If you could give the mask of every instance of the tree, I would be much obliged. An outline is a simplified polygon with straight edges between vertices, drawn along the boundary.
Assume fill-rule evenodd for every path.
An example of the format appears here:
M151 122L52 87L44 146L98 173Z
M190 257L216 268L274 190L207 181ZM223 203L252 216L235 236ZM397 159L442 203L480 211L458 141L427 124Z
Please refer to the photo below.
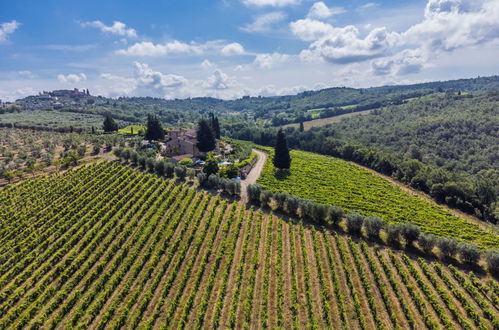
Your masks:
M435 246L437 242L437 237L432 234L427 234L421 233L418 239L418 244L423 251L428 254L431 254L433 249Z
M203 119L198 122L197 137L198 142L197 145L198 149L202 152L207 152L211 151L215 149L216 145L215 135L212 129L206 120Z
M105 132L114 132L118 130L118 126L117 124L111 116L112 115L107 114L105 117L103 124L103 128Z
M205 164L203 168L203 172L207 174L209 177L211 174L215 174L218 173L219 169L218 165L218 161L215 159L214 154L215 153L209 152Z
M165 134L165 133L161 124L159 120L156 116L152 115L148 115L147 122L147 126L146 130L145 139L150 141L155 140L160 140L164 138Z
M215 117L213 113L210 113L210 124L215 137L215 138L220 139L220 127L218 117Z
M383 221L380 217L376 216L370 216L366 218L364 222L364 226L369 237L372 238L378 238L379 236L380 231L383 227Z
M302 120L299 125L299 131L302 132L304 131L304 125Z
M289 169L291 164L291 160L285 134L284 134L282 128L278 130L276 142L274 155L273 162L274 166L279 169Z
M346 221L348 231L349 233L353 233L360 234L364 222L364 218L358 213L351 213L347 215L347 223Z
M475 264L479 262L481 256L481 252L479 248L476 245L463 242L458 244L458 248L462 261L469 264Z

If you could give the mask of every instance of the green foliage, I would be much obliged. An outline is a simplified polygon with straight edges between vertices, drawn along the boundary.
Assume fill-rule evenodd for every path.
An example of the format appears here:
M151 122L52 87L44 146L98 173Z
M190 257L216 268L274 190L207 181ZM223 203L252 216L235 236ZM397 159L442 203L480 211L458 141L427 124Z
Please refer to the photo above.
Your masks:
M109 113L105 117L103 124L103 130L106 132L114 132L118 130L118 125Z
M290 173L284 177L276 177L272 162L267 162L258 183L265 189L273 191L285 191L292 195L313 200L323 204L336 205L350 212L358 212L365 216L373 215L380 217L389 223L404 223L408 222L417 225L424 233L432 233L436 235L453 237L463 241L475 244L483 248L499 246L499 237L491 230L486 230L473 222L452 215L447 211L435 204L411 195L384 179L374 175L354 164L339 159L301 151L291 150L293 160Z
M198 141L197 145L198 149L202 152L208 152L214 150L216 146L216 142L214 133L209 123L205 119L199 120L197 131L197 137Z
M209 177L211 174L215 174L218 173L219 169L218 165L218 161L216 160L214 156L215 156L214 153L210 152L209 154L208 152L207 158L203 167L203 172L207 174Z
M183 158L185 159L181 159L178 163L180 165L187 167L192 167L194 163L192 159L190 158Z
M282 129L280 129L277 134L276 142L274 152L273 159L273 163L276 168L281 169L289 169L291 165L291 159L288 148L287 144L286 137Z
M145 135L145 139L150 141L155 140L160 140L164 139L165 135L165 133L161 123L158 117L153 115L148 115Z

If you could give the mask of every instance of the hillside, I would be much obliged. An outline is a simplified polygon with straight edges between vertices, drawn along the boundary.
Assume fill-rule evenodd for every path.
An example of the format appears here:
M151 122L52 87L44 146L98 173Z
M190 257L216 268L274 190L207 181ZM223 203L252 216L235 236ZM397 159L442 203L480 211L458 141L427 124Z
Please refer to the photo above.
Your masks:
M477 224L452 215L439 206L435 204L411 195L389 182L354 164L340 159L301 151L291 150L292 163L289 175L276 175L271 161L266 163L262 175L258 181L263 187L272 191L285 191L292 195L312 200L320 203L339 206L349 211L354 211L366 215L377 215L389 223L413 223L419 226L423 232L446 236L473 243L483 248L494 248L499 247L499 237L491 230Z
M284 220L185 186L109 162L101 162L56 176L35 178L0 191L0 261L0 327L31 328L108 328L207 327L268 327L365 328L493 328L499 326L499 314L496 308L499 284L493 278L483 278L440 263L410 257L397 251L370 245L326 230Z
M75 113L100 116L110 112L114 118L127 122L143 122L148 114L155 113L166 125L187 126L201 116L210 112L217 113L230 123L243 122L249 118L253 118L261 124L281 125L310 119L314 116L326 117L368 109L373 109L393 104L401 104L412 98L443 91L479 92L499 89L499 76L486 77L409 85L386 86L360 89L341 87L329 88L317 91L307 91L294 95L270 97L251 97L247 96L234 100L222 100L208 97L170 100L148 97L120 97L115 99L84 94L73 95L72 91L57 97L46 94L27 97L16 101L22 112L34 110L53 110L57 113ZM64 117L51 124L56 127L69 127ZM8 111L0 108L0 123L6 122L2 113Z

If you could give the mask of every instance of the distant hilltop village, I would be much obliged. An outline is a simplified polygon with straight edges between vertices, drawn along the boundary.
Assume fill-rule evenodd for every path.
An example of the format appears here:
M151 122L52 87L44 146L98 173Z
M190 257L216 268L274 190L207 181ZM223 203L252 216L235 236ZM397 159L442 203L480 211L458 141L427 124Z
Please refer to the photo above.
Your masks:
M27 97L23 99L16 100L16 104L27 110L40 110L50 108L58 109L64 107L79 107L93 104L94 102L93 97L88 89L81 89L75 88L70 90L64 90L44 91L36 95Z

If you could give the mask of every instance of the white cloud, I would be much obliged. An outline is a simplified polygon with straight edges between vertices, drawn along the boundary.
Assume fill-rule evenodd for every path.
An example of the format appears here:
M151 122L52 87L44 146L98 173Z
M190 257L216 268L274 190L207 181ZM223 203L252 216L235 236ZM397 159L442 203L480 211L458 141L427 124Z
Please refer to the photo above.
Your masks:
M36 75L31 72L32 71L26 70L21 70L23 71L18 71L18 74L23 77L30 79L36 78Z
M171 74L164 74L160 72L152 70L147 64L136 62L134 62L134 76L136 85L135 92L139 95L150 95L164 97L169 90L179 88L185 85L188 81L183 76Z
M300 0L242 0L243 3L248 6L255 6L259 7L266 6L278 7L282 7L290 5L294 5L298 4L302 1Z
M334 8L329 8L324 2L320 1L313 4L313 5L309 10L307 17L314 19L324 19L330 17L334 15L345 13L346 11L345 9L340 7Z
M135 56L162 56L171 54L192 53L197 54L201 54L203 50L201 46L188 44L176 40L163 44L155 44L151 42L140 42L133 45L126 49L119 50L115 53L122 55Z
M203 84L204 87L210 89L216 89L218 90L231 88L233 84L233 79L232 79L226 74L217 68L208 78Z
M20 25L20 23L14 20L13 21L0 24L0 43L6 43L8 39L7 40L8 35L9 35L16 31Z
M278 52L276 52L272 53L258 54L255 59L253 63L255 65L262 69L271 69L278 65L279 65L285 62L289 59L289 55L277 53Z
M301 19L290 23L290 28L293 34L302 40L307 41L311 41L316 40L329 34L333 32L334 28L329 24L320 21L306 18L308 19Z
M401 36L404 44L411 44L425 48L428 52L443 51L452 51L458 48L482 44L499 39L499 6L497 0L429 0L425 10L425 17L422 22L411 27Z
M286 14L277 10L276 12L272 12L256 17L253 22L241 28L241 30L251 33L260 32L265 32L271 30L272 26L282 21L286 18Z
M205 70L211 70L215 68L216 66L215 64L206 59L201 63L201 68Z
M365 4L360 6L359 9L361 10L365 10L377 7L379 6L379 4L374 2L367 2L369 3L365 3Z
M57 77L58 81L64 84L76 84L82 81L88 80L85 74L83 73L79 73L81 74L67 74L69 75L59 74Z
M223 47L221 50L222 55L227 56L241 55L245 54L245 52L244 48L241 44L237 43L232 43Z
M98 20L95 21L79 23L83 27L94 27L99 29L103 32L131 38L137 38L137 31L132 28L127 28L126 24L119 21L114 21L112 25L108 26Z
M425 54L419 49L406 49L393 56L388 57L373 61L371 64L371 71L375 76L390 75L395 75L397 76L418 73L426 65L427 59Z

